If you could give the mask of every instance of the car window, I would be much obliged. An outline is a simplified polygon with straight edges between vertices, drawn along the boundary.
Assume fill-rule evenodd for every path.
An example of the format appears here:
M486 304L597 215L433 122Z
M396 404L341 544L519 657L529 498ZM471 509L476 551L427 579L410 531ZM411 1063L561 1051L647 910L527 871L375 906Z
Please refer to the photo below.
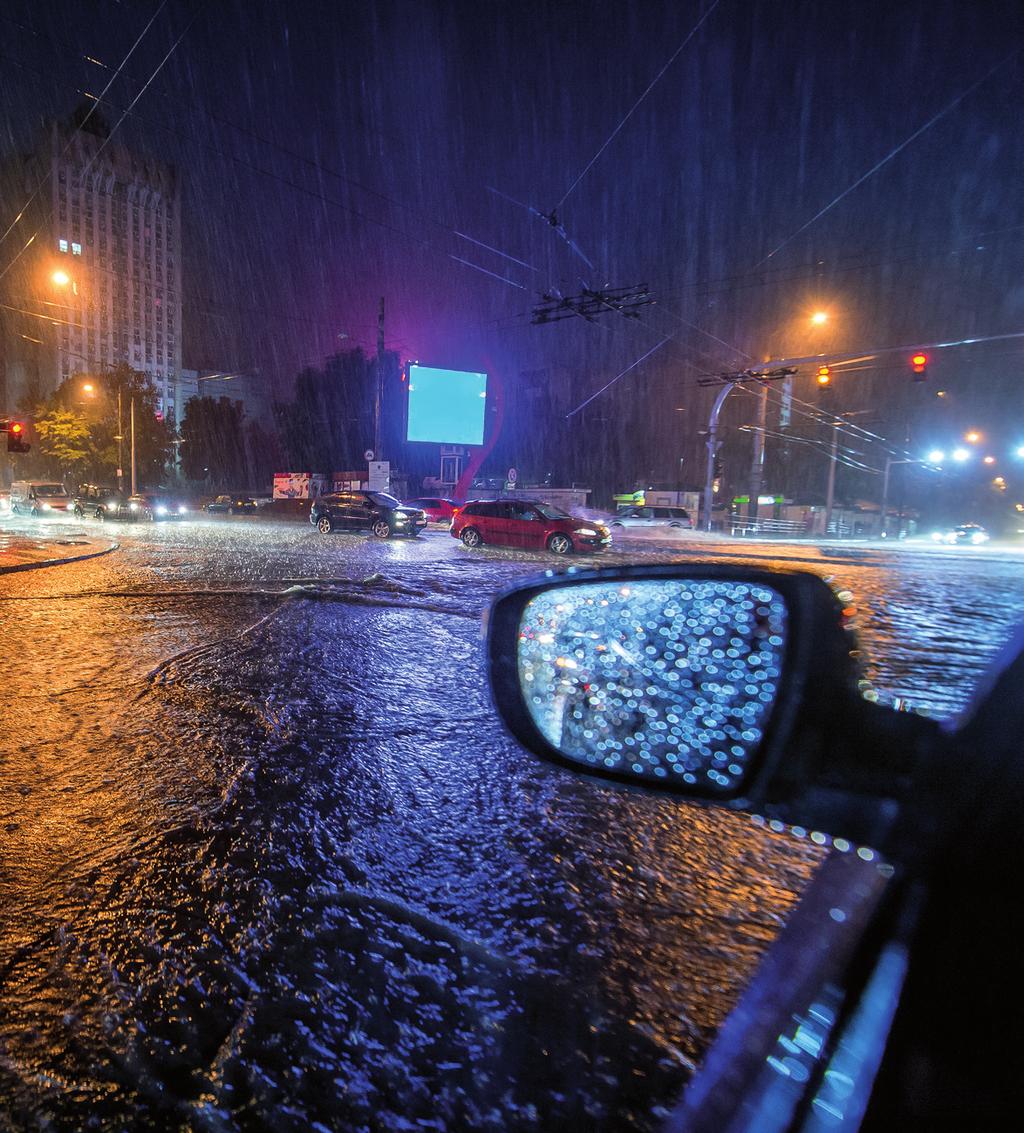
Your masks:
M400 501L393 496L382 492L371 491L364 493L364 498L374 505L390 508L401 507Z
M556 506L544 503L539 503L534 505L542 516L548 519L566 519L571 518L570 514L563 509Z

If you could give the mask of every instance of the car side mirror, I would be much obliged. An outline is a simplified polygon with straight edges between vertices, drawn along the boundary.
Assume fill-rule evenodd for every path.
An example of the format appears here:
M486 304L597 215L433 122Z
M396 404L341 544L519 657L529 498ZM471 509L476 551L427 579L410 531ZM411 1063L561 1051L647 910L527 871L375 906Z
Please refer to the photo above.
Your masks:
M506 724L526 747L552 761L592 775L681 794L881 846L891 830L916 760L938 731L932 721L878 707L870 687L861 677L860 650L849 625L849 609L818 576L807 573L699 564L569 572L517 587L496 600L489 614L488 647L493 694Z

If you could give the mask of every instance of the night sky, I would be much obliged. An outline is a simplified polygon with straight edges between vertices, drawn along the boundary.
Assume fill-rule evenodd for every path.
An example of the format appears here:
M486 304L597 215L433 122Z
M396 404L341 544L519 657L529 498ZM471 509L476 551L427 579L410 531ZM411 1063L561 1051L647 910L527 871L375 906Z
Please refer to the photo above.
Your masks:
M261 369L283 393L298 370L352 344L374 348L378 297L387 297L387 343L404 357L449 367L498 369L512 382L520 372L548 366L566 412L667 337L671 339L592 405L591 426L614 430L623 405L656 405L662 448L679 419L705 419L708 394L695 386L698 375L821 350L846 353L1024 331L1023 6L1013 3L670 2L284 3L167 1L107 97L102 113L112 125L180 37L180 42L117 131L118 141L176 163L185 178L185 365ZM40 116L68 115L85 92L99 93L159 4L8 0L2 11L0 149L27 146ZM1024 432L1023 338L932 353L930 389L950 389L964 423ZM618 315L532 327L529 313L542 292L644 283L658 300L632 321ZM851 372L840 409L903 402L908 368L901 353ZM800 229L936 115L934 123L814 223ZM590 269L551 225L508 197L556 216L594 267ZM924 444L947 427L923 403L914 422ZM834 315L827 332L812 336L806 317L821 305ZM674 452L699 460L696 422ZM893 411L878 426L894 436L902 426ZM16 251L11 237L0 250L0 262Z

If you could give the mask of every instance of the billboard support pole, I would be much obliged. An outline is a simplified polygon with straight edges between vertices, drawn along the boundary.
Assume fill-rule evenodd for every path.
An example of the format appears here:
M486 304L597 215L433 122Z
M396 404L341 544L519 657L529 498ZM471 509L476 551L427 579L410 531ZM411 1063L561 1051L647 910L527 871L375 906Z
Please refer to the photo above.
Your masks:
M493 387L495 421L483 445L473 450L463 472L454 489L454 501L458 504L464 504L471 488L473 479L485 459L494 448L500 435L504 417L504 389L500 376L489 366L487 378L489 393Z

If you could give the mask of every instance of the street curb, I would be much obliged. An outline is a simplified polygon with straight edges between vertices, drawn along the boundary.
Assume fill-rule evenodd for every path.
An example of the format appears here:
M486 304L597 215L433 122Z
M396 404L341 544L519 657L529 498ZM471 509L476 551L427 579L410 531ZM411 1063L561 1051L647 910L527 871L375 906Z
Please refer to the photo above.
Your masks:
M84 561L109 554L118 549L120 545L116 542L112 542L109 546L100 550L66 557L42 560L37 562L24 563L6 567L0 567L0 575L58 566L64 564Z

